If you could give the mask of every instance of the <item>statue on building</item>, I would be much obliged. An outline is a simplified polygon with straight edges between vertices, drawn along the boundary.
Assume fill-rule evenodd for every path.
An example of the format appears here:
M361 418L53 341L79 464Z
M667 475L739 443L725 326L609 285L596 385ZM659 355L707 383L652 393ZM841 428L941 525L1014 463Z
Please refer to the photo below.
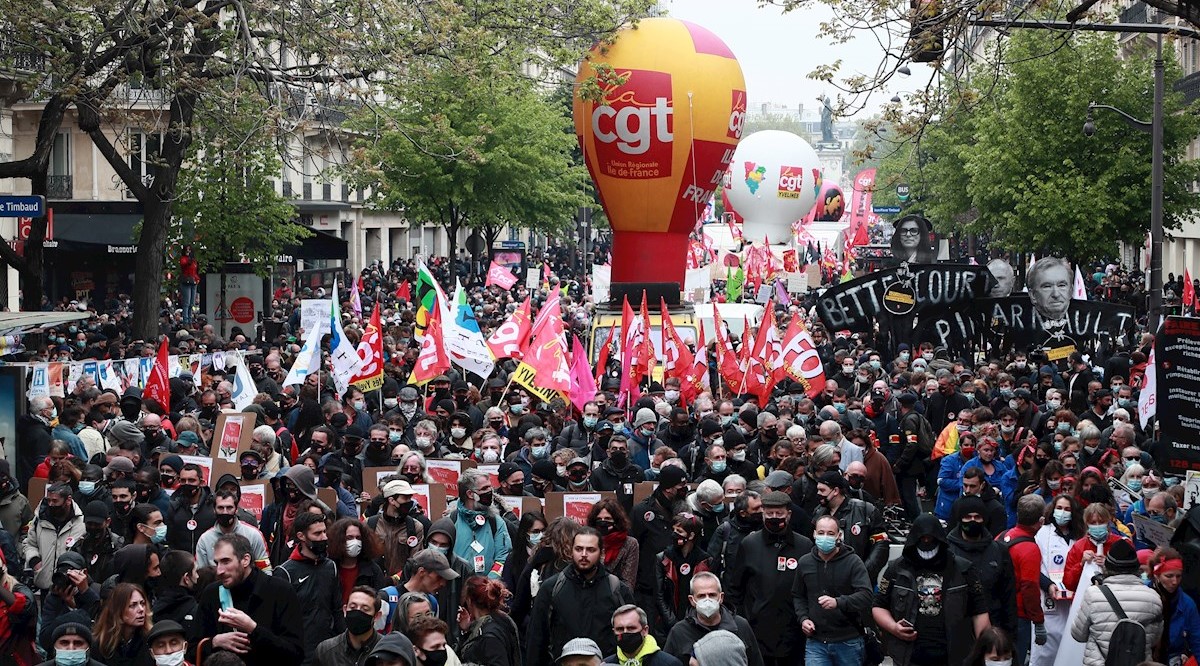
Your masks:
M826 95L821 95L818 99L822 104L820 115L821 122L822 142L834 142L833 127L833 108L830 100Z

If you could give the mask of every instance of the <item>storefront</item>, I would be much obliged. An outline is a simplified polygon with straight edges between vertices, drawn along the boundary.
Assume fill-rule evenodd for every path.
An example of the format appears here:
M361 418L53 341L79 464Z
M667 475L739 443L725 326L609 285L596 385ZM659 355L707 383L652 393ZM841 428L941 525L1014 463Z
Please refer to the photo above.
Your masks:
M119 294L131 294L137 261L137 249L134 233L142 218L139 204L132 202L54 202L52 237L45 242L44 287L47 297L53 301L65 298L93 302L103 307L103 302L116 299Z

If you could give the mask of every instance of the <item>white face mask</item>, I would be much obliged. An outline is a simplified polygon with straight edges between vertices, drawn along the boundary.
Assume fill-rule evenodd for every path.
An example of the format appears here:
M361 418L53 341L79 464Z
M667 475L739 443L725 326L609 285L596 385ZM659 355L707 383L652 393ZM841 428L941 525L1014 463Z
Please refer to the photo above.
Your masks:
M984 662L985 666L1012 666L1013 662L1013 659L1009 659L997 660L985 659Z
M156 666L180 666L184 661L185 653L184 649L179 651L163 655L155 655L154 658Z
M716 598L705 598L697 601L695 607L699 615L706 618L712 618L719 612L720 604Z
M362 553L363 541L356 539L351 539L346 542L346 552L349 557L357 557Z
M930 550L925 550L918 547L917 550L919 556L924 560L933 560L938 554L940 550L936 547Z
M459 428L451 428L450 432L452 437L459 439L465 437L466 433L465 428L457 427Z

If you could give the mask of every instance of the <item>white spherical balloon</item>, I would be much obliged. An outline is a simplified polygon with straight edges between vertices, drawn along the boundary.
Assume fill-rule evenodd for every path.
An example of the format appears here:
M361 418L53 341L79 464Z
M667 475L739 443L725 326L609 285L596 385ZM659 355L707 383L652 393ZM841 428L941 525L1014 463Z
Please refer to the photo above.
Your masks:
M744 138L739 143L730 166L731 174L728 197L735 210L744 218L743 233L748 242L760 242L765 236L769 243L785 243L791 240L793 222L811 212L822 184L821 165L817 153L808 142L793 133L776 130L763 130Z

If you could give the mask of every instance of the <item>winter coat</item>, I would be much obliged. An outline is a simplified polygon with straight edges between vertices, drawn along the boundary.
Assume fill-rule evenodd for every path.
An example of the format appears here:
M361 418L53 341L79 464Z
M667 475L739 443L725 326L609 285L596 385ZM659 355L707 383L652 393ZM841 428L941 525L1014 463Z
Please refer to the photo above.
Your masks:
M984 485L979 497L985 502L984 519L984 525L988 532L994 535L1000 534L1008 529L1008 515L1001 498L996 490L989 485ZM952 505L947 525L957 525L961 520L959 513L959 504L956 500Z
M1016 593L1016 605L1018 617L1023 620L1029 620L1036 624L1044 622L1044 611L1039 592L1041 561L1040 547L1036 544L1036 526L1029 527L1017 526L998 539L998 543L1006 546L1012 563ZM1019 538L1028 538L1030 542L1012 543Z
M961 496L962 488L962 468L967 462L959 451L941 458L939 473L937 478L938 492L935 508L935 515L942 520L949 520L953 503Z
M1115 542L1123 537L1111 531L1111 526L1110 531L1106 540L1102 547L1098 547L1096 543L1088 536L1079 539L1072 545L1068 552L1065 567L1063 581L1065 588L1073 592L1078 589L1083 567L1083 553L1088 552L1095 552L1099 563L1103 564L1103 557L1108 550Z
M880 513L873 505L853 498L845 498L833 514L843 533L843 541L864 561L871 579L875 580L889 559L890 541ZM829 510L822 506L813 515L813 523L822 516L828 514Z
M277 567L272 576L290 583L296 594L303 610L303 642L306 658L303 664L312 664L319 643L344 631L345 627L342 597L337 565L333 561L326 558L314 561L300 554L300 545L288 561Z
M160 622L170 620L177 622L182 626L186 635L191 635L195 632L199 622L199 603L191 591L177 585L159 588L152 607L154 622Z
M21 534L21 530L33 519L33 511L26 497L18 491L14 485L9 491L0 496L0 526L15 538Z
M215 502L212 492L208 486L201 486L195 499L196 507L184 499L178 491L171 497L169 513L164 515L168 529L167 542L171 549L195 553L201 536L216 524Z
M657 555L665 550L672 542L672 512L669 506L665 506L660 493L656 491L634 507L631 517L630 535L638 541L640 549L640 560L638 568L638 582L635 590L641 599L653 594L655 587L655 567ZM651 609L644 608L649 614Z
M526 641L527 648L525 666L549 666L560 654L567 641L580 636L592 637L605 655L616 651L616 639L611 629L611 618L614 611L622 605L634 603L633 594L625 584L599 564L595 573L590 579L585 578L572 566L542 582L533 604Z
M703 626L697 621L694 608L690 611L687 616L673 626L661 650L672 655L682 663L688 663L695 642L716 630L724 630L739 636L745 647L748 666L763 666L763 660L758 641L748 621L744 618L733 613L727 608L721 608L720 613L720 622L714 627Z
M779 535L760 530L749 535L742 541L738 560L729 576L730 581L726 600L736 612L747 620L758 638L761 650L770 659L796 660L802 655L799 650L803 643L803 635L793 609L792 589L798 570L798 561L813 550L813 541L788 529Z
M20 489L27 489L29 479L33 477L36 468L48 455L53 437L50 425L37 416L26 413L19 417L16 424L17 444L17 457L14 474Z
M591 475L591 480L593 488L600 491L612 491L616 493L618 501L627 513L632 510L635 484L646 481L643 469L630 462L620 469L614 467L611 460L606 460L593 469Z
M805 619L811 619L816 627L812 639L825 642L844 642L863 635L861 615L871 608L873 586L865 566L848 546L841 545L832 559L826 561L815 548L799 559L797 571L790 594L797 623L801 625ZM837 600L837 606L831 610L824 610L817 601L822 596L831 596Z
M451 512L449 517L454 522L456 530L454 554L471 564L473 573L498 580L502 577L504 565L512 548L512 544L504 518L490 513L486 515L461 507ZM477 552L471 545L476 541L484 548Z
M673 545L657 556L655 569L658 611L662 618L661 629L668 630L688 608L688 598L692 577L699 572L710 570L710 556L697 545L686 555L677 547Z
M424 548L426 537L424 526L412 516L392 517L383 511L367 519L366 524L375 534L384 546L383 566L385 573L391 574L403 571L406 563L410 557Z
M761 524L753 524L735 513L718 527L706 549L712 558L712 572L722 578L723 585L728 586L729 582L728 576L734 569L737 562L741 544L748 535L761 528Z
M70 505L72 515L62 526L56 526L47 516L48 505L43 504L24 539L22 546L22 554L24 561L28 564L35 558L40 559L42 565L34 575L34 585L37 589L45 591L51 587L51 579L59 556L72 548L86 533L82 511L73 501Z
M1087 589L1071 630L1071 635L1075 640L1085 644L1083 666L1103 666L1110 647L1111 636L1119 621L1118 615L1104 595L1098 584ZM1146 660L1151 661L1153 648L1158 642L1163 630L1163 606L1158 592L1144 585L1139 576L1132 574L1120 574L1107 577L1101 584L1109 588L1127 617L1142 624L1146 633Z
M631 590L635 588L638 575L638 568L640 560L640 544L626 533L625 537L622 541L616 556L611 563L606 563L606 568L619 577ZM615 538L613 534L609 534L605 539ZM604 539L601 544L607 549Z
M955 527L947 536L952 552L959 557L970 561L989 603L989 616L992 624L1004 629L1014 636L1017 629L1017 616L1015 590L1014 568L1008 549L994 539L992 535L985 530L977 541L968 541L961 535L961 527Z
M87 566L89 576L95 580L102 581L108 578L113 572L113 557L117 550L125 545L123 537L109 531L96 541L89 539L85 531L85 537L77 541L69 550L80 555Z
M464 635L457 651L461 661L486 666L522 666L522 655L517 626L510 617L500 610L490 615L479 618L470 625Z
M241 657L246 666L270 666L299 663L304 656L305 643L303 636L306 630L300 601L288 580L269 576L251 567L247 579L230 590L233 606L249 615L259 625L250 636L250 651ZM218 611L221 607L218 590L220 583L213 582L201 594L199 600L199 621L196 634L188 637L190 645L196 645L200 639L213 637L220 633L225 633L230 628L218 624Z

